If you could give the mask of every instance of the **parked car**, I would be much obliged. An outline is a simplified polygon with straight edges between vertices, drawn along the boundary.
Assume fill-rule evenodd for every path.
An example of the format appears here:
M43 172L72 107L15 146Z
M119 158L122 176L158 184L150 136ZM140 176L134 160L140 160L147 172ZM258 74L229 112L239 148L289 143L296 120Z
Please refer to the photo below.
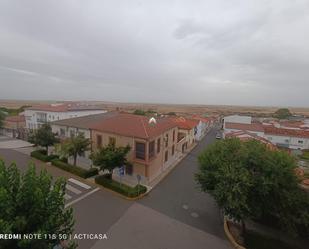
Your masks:
M217 133L216 135L216 139L221 139L222 137L220 133Z

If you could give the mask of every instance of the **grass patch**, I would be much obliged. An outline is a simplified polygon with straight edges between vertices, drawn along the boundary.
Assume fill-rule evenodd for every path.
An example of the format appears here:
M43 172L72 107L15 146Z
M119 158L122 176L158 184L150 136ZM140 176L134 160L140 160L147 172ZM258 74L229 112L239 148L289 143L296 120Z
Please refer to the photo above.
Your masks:
M62 161L58 159L54 159L53 161L52 159L52 165L76 175L83 178L88 178L94 176L98 174L98 169L96 168L91 168L88 170L85 169L80 167L71 165Z
M300 158L305 160L309 160L309 152L307 151L303 152L303 153L300 157Z
M110 175L100 175L95 178L95 182L103 186L121 194L127 197L136 197L146 192L148 188L142 185L137 185L134 187L129 186L119 182L112 180Z
M296 247L295 246L291 246L282 241L271 238L260 234L249 231L248 231L245 236L245 247L249 249L296 249L300 249Z

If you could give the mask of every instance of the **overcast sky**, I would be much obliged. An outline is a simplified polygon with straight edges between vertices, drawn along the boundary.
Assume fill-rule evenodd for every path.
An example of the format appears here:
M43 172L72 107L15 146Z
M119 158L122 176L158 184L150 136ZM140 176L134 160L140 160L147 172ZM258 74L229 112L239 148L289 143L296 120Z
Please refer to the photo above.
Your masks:
M156 0L152 1L118 0L51 0L0 0L0 98L16 99L97 100L132 102L253 105L309 106L309 0L192 0L182 1Z

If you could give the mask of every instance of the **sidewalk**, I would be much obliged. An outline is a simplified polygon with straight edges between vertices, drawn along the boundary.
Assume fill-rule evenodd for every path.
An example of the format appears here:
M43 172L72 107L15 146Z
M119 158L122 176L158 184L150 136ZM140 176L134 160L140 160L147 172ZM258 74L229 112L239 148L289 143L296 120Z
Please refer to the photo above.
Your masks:
M247 220L246 225L247 230L253 231L258 233L275 239L280 240L290 245L292 245L296 246L300 248L307 248L308 244L309 244L309 240L302 239L298 238L294 238L291 236L282 231L273 228L257 223L253 221L248 221Z
M149 183L149 185L152 189L154 187L170 173L180 162L181 161L196 147L198 143L196 143L184 153L180 155L180 157L175 160L170 166L161 172L159 176L158 176Z

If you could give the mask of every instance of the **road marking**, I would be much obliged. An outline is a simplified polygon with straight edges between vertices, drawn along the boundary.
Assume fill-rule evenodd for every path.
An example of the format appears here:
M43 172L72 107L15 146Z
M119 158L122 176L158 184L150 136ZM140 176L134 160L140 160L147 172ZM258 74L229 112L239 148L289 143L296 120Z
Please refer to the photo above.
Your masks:
M86 189L90 189L91 187L90 186L79 181L75 179L71 178L67 180L81 187Z
M197 213L193 212L191 214L192 217L196 218L200 217L199 216Z
M182 207L184 208L182 209L188 210L189 206L188 208L188 205L184 204Z
M101 188L97 188L95 189L94 189L91 191L80 197L65 205L65 209L66 208L84 199L95 192L99 190Z
M68 184L66 185L66 189L76 194L78 194L82 193L79 189L75 188L72 186Z
M68 200L72 198L73 197L67 194L64 195L65 200Z

